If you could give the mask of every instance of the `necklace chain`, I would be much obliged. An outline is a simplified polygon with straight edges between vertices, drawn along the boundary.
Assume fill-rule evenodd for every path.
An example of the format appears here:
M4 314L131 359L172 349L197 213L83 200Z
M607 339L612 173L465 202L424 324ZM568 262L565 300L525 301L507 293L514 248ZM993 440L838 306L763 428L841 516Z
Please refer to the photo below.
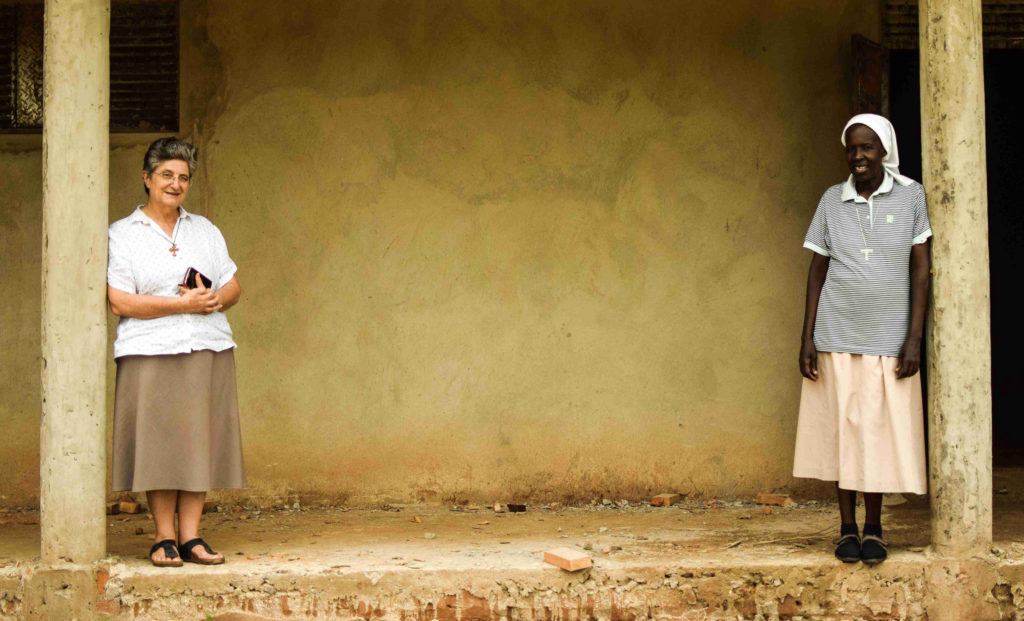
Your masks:
M863 244L863 248L861 251L865 257L865 261L869 261L869 256L873 251L873 249L869 247L868 240L859 211L859 207L855 199L854 204L857 220L862 237ZM873 225L873 218L872 223Z
M176 256L179 249L176 245L176 238L178 233L180 229L180 220L175 222L175 225L173 229L173 233L171 241L171 246L168 251L171 252L172 256Z
M171 245L168 250L172 255L176 257L177 253L180 249L176 244L176 239L180 229L180 211L179 214L179 218L175 220L175 224L172 228L172 233L170 237ZM149 218L152 220L154 218Z

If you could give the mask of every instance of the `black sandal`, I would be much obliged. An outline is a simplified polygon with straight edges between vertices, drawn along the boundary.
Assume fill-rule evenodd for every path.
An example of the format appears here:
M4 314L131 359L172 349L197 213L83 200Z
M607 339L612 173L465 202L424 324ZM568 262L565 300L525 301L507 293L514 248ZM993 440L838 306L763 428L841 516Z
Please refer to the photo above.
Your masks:
M856 534L849 534L839 537L835 551L835 557L845 563L854 563L860 561L862 558L861 538Z
M213 559L205 559L195 556L192 552L193 548L197 546L202 546L208 554L212 555L217 554L202 538L195 538L180 545L180 551L182 558L185 562L190 562L203 565L216 565L223 564L226 560L222 557Z
M863 563L870 565L874 565L883 562L887 557L887 544L881 537L873 535L864 535L862 541L862 545L860 558Z
M152 564L158 567L180 567L184 564L175 546L175 540L171 539L167 539L158 542L153 545L149 552L149 557ZM157 560L153 558L153 554L163 548L165 559L161 560Z

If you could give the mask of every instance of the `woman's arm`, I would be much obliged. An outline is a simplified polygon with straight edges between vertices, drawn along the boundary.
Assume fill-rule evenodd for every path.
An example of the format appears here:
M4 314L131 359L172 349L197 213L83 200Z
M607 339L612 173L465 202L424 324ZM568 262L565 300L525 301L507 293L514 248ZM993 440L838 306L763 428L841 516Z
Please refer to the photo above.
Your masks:
M805 378L816 381L818 377L817 360L817 352L813 340L816 317L821 291L825 282L830 258L814 252L808 274L805 309L799 365L801 373Z
M237 304L241 295L241 288L236 275L228 283L216 291L216 295L222 308L220 310L225 311Z
M911 321L905 341L900 353L897 368L897 378L901 379L911 377L917 373L920 367L920 350L927 307L930 284L930 265L929 242L912 245L911 256Z
M127 293L108 285L108 298L112 312L115 316L142 319L151 319L182 313L208 314L222 309L213 289L199 288L189 290L178 297L167 297Z

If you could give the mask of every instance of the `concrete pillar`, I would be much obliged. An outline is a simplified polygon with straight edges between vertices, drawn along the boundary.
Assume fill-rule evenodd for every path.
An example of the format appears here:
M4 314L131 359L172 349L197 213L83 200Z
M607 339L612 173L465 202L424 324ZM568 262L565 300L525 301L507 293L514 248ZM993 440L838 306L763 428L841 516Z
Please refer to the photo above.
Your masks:
M107 349L105 297L108 209L109 105L109 0L46 0L44 30L43 222L42 285L42 339L41 520L41 554L44 562L90 562L105 556L106 430L106 365Z
M932 542L938 551L957 553L988 546L992 537L992 462L989 277L981 0L923 0L919 4L923 169L933 231L933 297L928 349L930 478L932 511Z

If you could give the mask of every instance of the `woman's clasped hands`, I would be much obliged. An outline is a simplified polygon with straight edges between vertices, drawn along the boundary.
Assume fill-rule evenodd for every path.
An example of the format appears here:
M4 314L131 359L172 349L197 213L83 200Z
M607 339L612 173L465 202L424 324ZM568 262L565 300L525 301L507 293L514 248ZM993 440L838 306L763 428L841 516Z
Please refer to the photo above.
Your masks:
M183 285L179 285L179 294L181 297L181 301L184 306L183 312L188 313L205 315L223 310L223 306L215 289L205 287L201 279L196 278L196 288L189 289Z

